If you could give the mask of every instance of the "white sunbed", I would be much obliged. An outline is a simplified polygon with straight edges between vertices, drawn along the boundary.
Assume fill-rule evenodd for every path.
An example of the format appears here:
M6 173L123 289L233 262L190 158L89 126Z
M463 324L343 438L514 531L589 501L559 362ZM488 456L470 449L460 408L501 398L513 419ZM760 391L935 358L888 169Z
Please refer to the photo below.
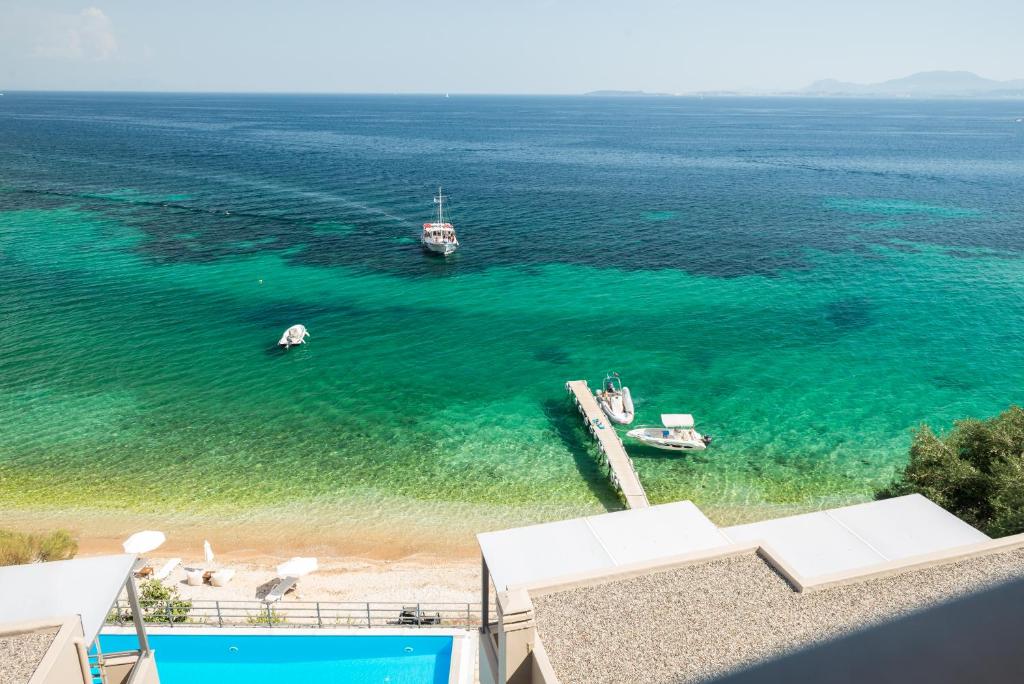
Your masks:
M159 570L154 573L153 577L158 580L165 580L171 573L181 562L181 558L172 558L165 563Z
M266 603L273 603L282 599L286 593L294 588L299 577L291 576L281 578L279 582L267 593L263 600Z

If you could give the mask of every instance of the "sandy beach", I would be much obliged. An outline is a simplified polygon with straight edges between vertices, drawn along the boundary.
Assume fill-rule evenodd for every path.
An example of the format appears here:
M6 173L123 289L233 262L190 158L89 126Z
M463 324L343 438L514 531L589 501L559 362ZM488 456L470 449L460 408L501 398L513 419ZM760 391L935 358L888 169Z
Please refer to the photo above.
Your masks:
M330 528L322 530L311 520L304 524L285 518L276 523L269 519L207 519L159 514L137 515L119 511L72 512L7 510L0 513L0 527L29 532L42 532L58 528L70 529L80 543L78 557L122 553L121 543L128 535L143 529L162 530L168 541L147 557L157 569L171 558L181 558L182 564L166 580L187 597L201 599L256 600L258 588L276 577L275 566L294 556L318 557L319 571L302 579L297 593L290 593L287 600L354 601L446 602L478 601L480 562L475 540L470 533L445 538L425 531L418 540L400 532L390 538L385 529L370 529L364 536L356 526L347 534L332 533ZM207 540L213 545L216 567L235 569L237 573L226 587L186 586L184 567L203 567L203 542Z
M603 510L517 512L508 507L494 506L488 523L476 505L457 512L454 505L444 510L445 519L436 511L414 520L411 514L400 519L382 516L374 523L366 511L328 521L313 514L304 519L295 510L251 511L239 517L218 513L195 515L162 512L140 513L125 511L34 509L0 509L0 526L27 532L43 532L59 528L69 529L78 540L80 557L122 552L122 541L143 528L164 531L167 542L148 557L156 569L172 558L181 558L181 564L166 580L187 597L198 599L255 600L262 586L276 577L276 565L294 556L312 556L318 558L320 570L302 580L297 593L288 594L288 600L432 602L479 601L480 560L474 532L599 513ZM229 585L218 588L207 585L196 587L185 585L185 567L203 567L203 542L208 540L214 549L216 566L237 571ZM796 506L713 507L707 514L718 524L734 524L801 512L804 508Z
M319 558L319 570L299 580L297 589L286 596L285 601L438 603L478 602L480 598L480 561L416 557L401 560L387 561L367 559L347 559ZM262 597L269 583L276 579L276 565L288 559L269 557L244 559L217 556L215 567L236 570L233 579L225 587L190 586L185 583L185 566L205 567L201 560L183 561L164 582L179 589L181 596L193 599L230 601L239 600L251 601ZM154 567L159 568L172 556L162 553L150 556Z

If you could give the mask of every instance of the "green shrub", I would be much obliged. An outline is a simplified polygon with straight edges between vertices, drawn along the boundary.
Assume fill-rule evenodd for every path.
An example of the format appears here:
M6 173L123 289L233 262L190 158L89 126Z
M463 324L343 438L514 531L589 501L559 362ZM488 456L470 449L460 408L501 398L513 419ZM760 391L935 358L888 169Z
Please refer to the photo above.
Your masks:
M29 563L35 560L33 544L31 535L14 532L7 530L0 530L0 565L16 565Z
M43 535L29 534L0 529L0 566L23 564L39 561L63 560L71 558L77 553L78 547L77 543L68 530L58 530Z
M266 608L254 613L247 612L246 623L253 625L273 625L280 624L285 622L285 618L280 614L271 606L267 606Z
M920 493L970 524L995 537L1024 532L1024 410L1015 405L989 420L968 419L957 421L949 433L938 437L928 426L923 426L914 434L908 464L894 482L876 493L876 498L886 498L912 493Z
M142 582L139 586L139 604L146 622L163 623L171 622L176 623L186 622L192 607L192 601L181 598L176 587L166 585L158 579L153 579Z
M57 530L41 538L39 544L39 560L46 561L65 560L73 557L77 554L78 548L77 542L68 530Z

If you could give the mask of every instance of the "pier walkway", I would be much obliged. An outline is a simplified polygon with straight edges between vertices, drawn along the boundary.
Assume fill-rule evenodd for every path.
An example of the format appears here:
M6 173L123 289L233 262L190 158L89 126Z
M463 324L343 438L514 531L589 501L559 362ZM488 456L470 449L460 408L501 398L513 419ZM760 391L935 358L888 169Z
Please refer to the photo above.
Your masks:
M628 507L632 509L646 508L650 505L632 462L612 424L599 406L585 379L566 382L566 389L573 397L576 406L583 418L588 430L598 443L598 447L609 468L612 485L624 498Z

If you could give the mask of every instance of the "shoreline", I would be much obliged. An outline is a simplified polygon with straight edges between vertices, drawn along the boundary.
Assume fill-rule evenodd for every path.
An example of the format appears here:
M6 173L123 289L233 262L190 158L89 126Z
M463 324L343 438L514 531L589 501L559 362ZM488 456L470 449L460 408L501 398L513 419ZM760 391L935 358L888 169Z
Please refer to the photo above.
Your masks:
M433 502L429 505L402 510L360 507L355 501L328 511L301 506L232 511L211 508L200 514L177 511L148 511L39 507L0 507L0 527L23 532L44 532L60 528L69 530L76 537L82 555L121 553L121 541L139 530L152 529L163 531L168 539L158 552L166 557L202 558L203 541L209 540L217 554L242 562L306 555L328 559L396 562L423 557L459 561L479 558L476 533L614 512L598 504L583 506L511 506ZM721 526L740 524L866 501L864 496L841 496L800 504L767 504L763 503L716 505L694 501L711 520Z
M78 557L122 553L121 542L131 534L144 529L162 530L168 538L164 545L147 556L157 570L170 558L181 558L181 563L165 581L187 599L255 601L276 576L276 565L294 556L312 556L318 558L319 571L301 579L298 591L288 596L288 600L355 602L479 602L480 560L474 532L604 513L603 507L559 510L490 506L485 508L451 505L442 513L436 509L424 512L419 521L404 518L384 519L377 510L363 511L363 517L330 522L311 516L298 520L292 511L277 509L229 515L212 512L200 515L166 512L140 513L128 510L32 508L0 508L0 527L26 532L42 532L60 528L69 529L79 542ZM700 506L715 523L724 526L804 512L835 503L817 501L814 506L791 505ZM188 586L185 582L185 567L203 567L203 542L209 540L215 553L215 567L235 569L235 576L226 587ZM473 516L448 517L459 509ZM360 524L376 515L375 525ZM484 519L490 523L470 531Z

